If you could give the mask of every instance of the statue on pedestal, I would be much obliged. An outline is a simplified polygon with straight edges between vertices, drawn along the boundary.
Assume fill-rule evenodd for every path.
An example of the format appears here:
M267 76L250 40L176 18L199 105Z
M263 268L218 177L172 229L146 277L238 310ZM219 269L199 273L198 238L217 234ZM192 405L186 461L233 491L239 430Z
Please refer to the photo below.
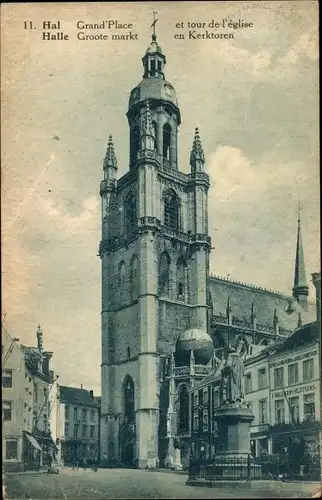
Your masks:
M228 354L221 370L221 374L220 389L219 393L220 397L220 405L222 406L228 403L232 404L242 402L244 398L244 364L242 358L234 348L230 346L228 349Z

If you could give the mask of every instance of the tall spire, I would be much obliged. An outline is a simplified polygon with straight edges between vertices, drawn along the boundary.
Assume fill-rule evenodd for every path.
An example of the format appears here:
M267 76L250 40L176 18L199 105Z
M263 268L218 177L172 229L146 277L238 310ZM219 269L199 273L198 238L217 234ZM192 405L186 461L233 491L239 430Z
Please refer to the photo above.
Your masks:
M190 162L191 170L193 173L198 172L203 172L204 168L205 159L203 150L199 134L199 130L200 129L196 128L191 152L190 155Z
M301 207L299 203L298 212L298 228L297 235L296 252L295 265L294 278L293 295L301 306L307 311L307 301L309 290L306 278L305 266L304 255L301 232L301 222L300 215Z

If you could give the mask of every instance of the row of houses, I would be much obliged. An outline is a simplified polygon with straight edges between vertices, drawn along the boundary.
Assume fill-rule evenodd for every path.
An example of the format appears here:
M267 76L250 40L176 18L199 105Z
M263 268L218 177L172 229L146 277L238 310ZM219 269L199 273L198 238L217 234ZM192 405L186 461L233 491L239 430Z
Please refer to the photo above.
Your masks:
M305 455L310 457L311 462L319 464L320 392L319 343L320 329L318 321L299 327L288 337L270 346L258 346L257 351L247 354L244 361L245 377L245 398L252 410L254 417L251 427L251 451L253 456L293 454L295 448L299 461ZM190 389L191 454L200 458L210 459L216 454L217 429L214 415L219 405L219 386L221 374L221 363L211 373Z
M68 465L97 462L99 458L99 444L100 398L95 396L91 390L63 386L58 383L58 375L50 368L53 353L43 349L43 330L38 326L36 347L28 347L19 343L19 338L14 338L2 327L2 430L3 440L2 455L4 470L18 470L39 469L47 467L54 461Z

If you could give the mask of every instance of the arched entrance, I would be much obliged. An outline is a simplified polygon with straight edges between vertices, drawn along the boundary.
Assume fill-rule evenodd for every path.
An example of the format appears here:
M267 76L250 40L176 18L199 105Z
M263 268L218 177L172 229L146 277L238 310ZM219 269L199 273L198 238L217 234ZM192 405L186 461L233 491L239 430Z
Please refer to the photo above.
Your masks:
M133 379L128 375L123 382L122 396L123 400L123 420L119 430L119 438L120 460L125 467L133 467L134 465L135 430L135 399Z

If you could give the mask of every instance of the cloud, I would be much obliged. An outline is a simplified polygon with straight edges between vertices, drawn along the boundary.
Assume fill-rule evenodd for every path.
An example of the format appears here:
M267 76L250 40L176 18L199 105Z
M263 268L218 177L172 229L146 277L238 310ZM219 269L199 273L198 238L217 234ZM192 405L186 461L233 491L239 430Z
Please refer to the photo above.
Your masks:
M215 152L210 155L208 172L210 177L216 199L221 202L230 202L234 199L234 203L239 199L241 199L249 188L256 189L261 186L254 187L257 178L251 161L243 153L240 149L228 146L220 145ZM211 198L212 193L209 194Z
M280 47L278 46L267 48L263 47L258 50L244 48L229 40L221 40L214 51L209 43L205 42L201 44L201 50L209 63L209 57L220 60L224 66L228 66L248 75L254 83L258 82L282 83L286 80L295 78L298 74L297 72L302 63L302 58L307 59L313 62L317 61L319 56L318 49L318 33L316 27L313 27L308 31L301 33L291 47L285 50L284 54L280 55Z
M84 200L81 206L81 211L80 215L72 215L64 211L63 204L55 203L53 199L42 199L41 205L44 216L55 223L59 227L56 229L63 229L70 234L71 233L87 230L88 227L93 225L98 219L98 215L99 201L97 196L92 196Z

